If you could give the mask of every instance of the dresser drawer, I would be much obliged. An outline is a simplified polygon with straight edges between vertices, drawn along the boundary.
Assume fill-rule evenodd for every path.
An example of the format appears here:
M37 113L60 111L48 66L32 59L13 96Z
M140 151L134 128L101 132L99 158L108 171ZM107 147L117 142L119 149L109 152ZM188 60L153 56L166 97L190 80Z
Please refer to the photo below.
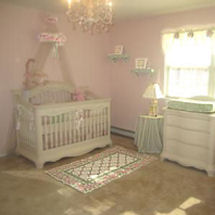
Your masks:
M192 160L196 161L203 162L207 163L208 157L208 150L197 146L188 145L176 140L167 140L166 144L164 144L168 147L165 149L165 153L181 158L181 160Z
M165 124L166 122L167 126L173 126L185 129L193 130L198 131L208 132L209 130L209 119L208 121L207 117L204 119L193 118L183 117L183 114L176 115L168 114L165 119Z
M163 150L161 154L162 159L167 159L175 161L183 165L188 166L192 166L197 168L207 170L208 175L215 176L215 114L206 114L189 112L166 109L164 116L164 127L163 146Z
M209 134L204 132L200 132L186 129L187 130L178 127L166 126L165 129L165 141L173 140L181 142L185 144L196 146L203 148L208 148L209 136Z

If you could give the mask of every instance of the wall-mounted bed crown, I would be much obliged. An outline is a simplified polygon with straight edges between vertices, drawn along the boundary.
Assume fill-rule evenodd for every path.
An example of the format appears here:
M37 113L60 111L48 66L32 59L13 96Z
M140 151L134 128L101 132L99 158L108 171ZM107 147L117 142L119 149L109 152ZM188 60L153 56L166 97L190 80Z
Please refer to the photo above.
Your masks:
M16 149L17 153L22 155L31 160L36 164L37 168L42 168L45 162L58 160L64 157L75 156L81 155L90 151L96 148L103 147L107 145L111 145L110 130L110 99L91 98L84 101L73 101L74 88L71 84L65 83L50 83L28 90L18 90L14 91L16 114L17 145Z

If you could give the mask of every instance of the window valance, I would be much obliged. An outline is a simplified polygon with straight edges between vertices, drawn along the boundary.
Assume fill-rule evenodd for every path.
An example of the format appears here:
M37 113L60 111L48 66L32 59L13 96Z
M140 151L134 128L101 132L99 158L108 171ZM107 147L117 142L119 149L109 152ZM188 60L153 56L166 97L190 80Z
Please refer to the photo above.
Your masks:
M211 65L212 55L215 54L215 29L200 29L202 30L176 31L177 32L164 33L162 36L162 44L163 50L165 54L165 62L166 66L177 67L184 67L203 68L207 68Z

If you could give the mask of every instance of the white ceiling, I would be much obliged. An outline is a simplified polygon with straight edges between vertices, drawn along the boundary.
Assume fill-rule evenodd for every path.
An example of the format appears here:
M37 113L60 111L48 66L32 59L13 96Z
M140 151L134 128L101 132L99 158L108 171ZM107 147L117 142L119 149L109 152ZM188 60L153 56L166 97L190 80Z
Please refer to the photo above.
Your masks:
M170 13L179 11L190 10L199 8L215 6L215 0L112 0L115 1L116 11L118 17L127 18L125 17L144 16L149 16L167 13Z
M181 11L207 7L215 6L215 0L112 0L114 9L115 17L119 19L129 18L141 16L150 16ZM67 8L67 0L0 0L1 1L13 3L17 5L37 8L46 10L51 11L65 11Z

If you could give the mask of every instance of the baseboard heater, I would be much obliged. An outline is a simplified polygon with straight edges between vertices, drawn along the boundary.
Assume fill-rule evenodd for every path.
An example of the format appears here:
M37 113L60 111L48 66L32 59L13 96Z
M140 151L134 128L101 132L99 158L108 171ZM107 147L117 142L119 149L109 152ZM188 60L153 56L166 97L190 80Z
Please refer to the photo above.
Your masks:
M128 137L133 138L134 138L135 132L133 131L128 130L112 126L111 127L111 133L116 134L117 134Z

